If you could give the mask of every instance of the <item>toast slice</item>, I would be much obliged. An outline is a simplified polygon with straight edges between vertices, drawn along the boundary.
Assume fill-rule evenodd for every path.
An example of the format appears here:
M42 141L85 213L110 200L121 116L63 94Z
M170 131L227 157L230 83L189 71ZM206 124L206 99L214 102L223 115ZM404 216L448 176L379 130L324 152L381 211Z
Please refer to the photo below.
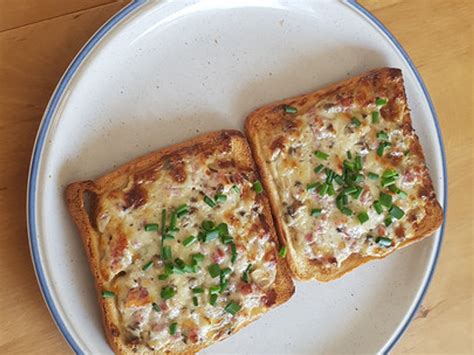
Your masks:
M193 353L236 332L270 309L288 300L294 292L294 286L286 262L278 256L279 245L266 195L261 186L247 141L240 132L228 130L210 133L139 158L94 181L75 182L69 185L66 192L68 208L80 232L96 284L108 341L116 353L129 354L156 352L163 353Z
M380 68L312 93L280 101L256 110L247 119L245 129L259 170L269 197L274 218L281 241L288 249L288 262L292 273L297 279L328 281L335 279L367 261L384 257L396 250L428 236L440 226L443 220L443 211L436 199L420 143L412 127L401 70L392 68Z

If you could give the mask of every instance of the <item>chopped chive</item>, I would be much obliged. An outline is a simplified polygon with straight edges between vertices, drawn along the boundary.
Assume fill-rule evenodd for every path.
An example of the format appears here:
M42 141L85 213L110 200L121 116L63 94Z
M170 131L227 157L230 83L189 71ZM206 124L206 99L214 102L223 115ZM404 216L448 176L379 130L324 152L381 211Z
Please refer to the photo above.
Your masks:
M115 297L115 293L111 291L105 290L103 291L102 292L102 298L113 298Z
M351 216L352 216L353 212L349 208L345 207L344 206L341 210L341 211L344 215Z
M314 170L315 173L319 173L324 169L324 165L323 164L319 164Z
M398 177L399 174L398 174L396 170L392 169L387 169L383 172L382 177L382 178L397 177Z
M203 229L207 231L212 230L213 230L215 226L214 222L213 222L209 220L204 220L206 221L203 221L201 225Z
M388 227L391 223L392 225L392 219L389 215L388 217L384 219L384 223L386 227L387 226Z
M252 268L252 266L253 265L249 264L246 269L242 275L242 279L245 283L249 283L249 274Z
M214 294L216 293L212 294L211 294L209 298L209 303L214 306L215 305L218 298L218 294Z
M373 111L371 115L372 119L372 123L377 124L375 123L379 123L380 113L377 111Z
M380 192L379 199L380 203L385 207L390 208L392 205L392 196L384 193L382 192Z
M154 223L150 223L152 224L145 224L144 229L147 232L154 231L158 231L159 229L159 228L158 224Z
M218 264L214 263L215 264L211 264L208 268L208 271L212 278L214 278L220 275L221 274L221 270Z
M227 196L224 194L216 194L215 196L215 200L217 203L221 203L226 201L227 200Z
M229 235L228 225L225 223L220 223L217 227L218 232L220 237L230 236Z
M355 127L359 127L361 124L360 120L359 120L355 117L354 116L351 120L351 122Z
M362 171L362 157L359 155L358 154L355 158L355 169L360 171L361 169Z
M258 180L256 180L253 184L253 188L256 193L259 194L263 192L263 187L260 181Z
M228 267L225 268L221 270L221 274L225 276L231 273L232 271L232 269Z
M335 194L335 190L333 185L331 184L329 184L329 187L327 192L329 196L334 196Z
M334 179L338 185L344 185L344 181L340 175L336 175L334 178Z
M344 196L346 195L340 194L336 197L336 205L339 210L343 210L341 209L344 208Z
M288 113L293 114L298 112L297 108L292 106L286 105L285 104L284 109L285 113Z
M381 203L378 200L374 202L373 206L376 211L379 215L383 213L383 208Z
M330 186L326 183L324 183L319 186L318 191L320 196L324 196L326 193L329 187Z
M320 183L315 182L313 183L311 183L307 184L307 191L309 192L313 192L318 188L319 184Z
M322 160L327 160L329 156L329 155L321 151L318 150L314 152L314 155L318 158Z
M191 245L197 241L197 237L195 236L191 236L187 237L183 242L183 245L186 247L190 245Z
M178 258L176 258L175 261L176 267L181 270L186 266L186 264L182 259Z
M382 237L377 237L375 240L376 243L382 246L386 247L390 247L392 244L392 240L390 238Z
M172 259L172 255L171 248L170 246L164 246L162 250L162 256L163 260L170 260Z
M234 316L240 311L241 307L240 305L232 301L230 303L229 302L225 308L225 311L233 315Z
M215 201L211 199L211 198L206 195L205 197L204 195L204 201L208 206L212 208L216 207L216 205Z
M207 231L205 233L204 242L208 242L217 239L219 236L219 231L217 229L213 229L215 230Z
M199 304L198 298L195 296L192 297L193 303L193 305L197 307Z
M198 254L193 254L191 257L193 261L200 262L202 262L204 259L204 255L200 253L196 253Z
M407 156L410 154L410 150L408 149L404 151L404 155Z
M347 195L348 194L352 194L356 192L357 192L357 187L353 186L351 187L347 187L343 189L343 193Z
M322 209L320 208L313 208L311 211L311 216L316 217L320 216L322 212Z
M357 187L355 192L351 194L352 197L357 200L358 199L359 199L363 191L364 190L360 187Z
M224 275L221 274L220 278L219 289L220 289L219 291L220 293L224 292L228 285L228 281L225 279Z
M395 184L396 182L396 177L394 176L393 176L386 178L382 178L381 181L381 186L384 187L388 187Z
M201 287L197 287L193 288L193 293L196 294L200 293L204 293L204 289Z
M153 261L150 261L146 263L142 268L143 271L146 271L150 269L153 265Z
M168 233L167 233L163 235L163 240L173 240L175 239L173 235Z
M375 102L376 106L382 107L383 106L387 104L388 100L389 99L383 98L376 98Z
M162 299L163 298L165 300L169 299L175 296L176 295L176 291L171 287L167 286L163 288L162 289L160 293Z
M172 212L170 216L170 224L169 229L172 230L176 229L177 217L177 216L176 212Z
M279 251L279 256L283 258L286 257L287 251L287 250L286 246L282 246Z
M384 152L385 146L384 142L380 143L378 147L376 152L379 157L382 157Z
M349 160L352 159L352 154L349 150L347 151L346 152L347 157Z
M332 170L327 168L325 169L326 175L326 182L327 184L331 184L336 175L336 173Z
M389 139L389 138L388 134L384 131L379 131L377 134L377 139L381 140L382 141L388 141Z
M369 217L367 213L366 212L362 212L358 214L357 217L360 223L362 224L368 221L369 219Z
M229 244L231 245L231 262L232 264L235 263L235 262L237 258L237 252L236 245L233 243Z
M358 174L354 176L354 181L355 183L359 183L363 181L364 180L364 176L360 174Z
M400 189L397 193L397 195L398 195L400 199L405 199L409 196L408 195L405 191L401 190Z
M232 188L232 190L236 193L240 193L240 189L237 185L233 185Z
M210 287L209 288L209 292L210 294L214 294L219 293L220 290L220 286L219 285L215 285Z
M355 169L355 163L353 162L347 161L349 160L344 160L343 162L343 166L352 171Z
M160 312L161 310L160 306L157 304L153 302L152 305L152 309L157 312Z
M395 218L397 219L401 219L404 215L405 214L404 211L397 206L393 204L389 211L390 215Z
M158 276L159 280L164 280L168 279L169 275L167 274L162 274Z
M187 204L183 204L179 206L178 207L176 210L176 214L178 218L179 218L189 213L189 206L185 205Z
M175 322L171 324L170 323L169 330L170 335L175 335L177 330L177 323Z
M197 272L198 269L196 265L185 265L182 270L185 273L193 273Z
M375 173L371 172L369 172L368 175L369 179L374 180L378 179L379 177L379 175Z

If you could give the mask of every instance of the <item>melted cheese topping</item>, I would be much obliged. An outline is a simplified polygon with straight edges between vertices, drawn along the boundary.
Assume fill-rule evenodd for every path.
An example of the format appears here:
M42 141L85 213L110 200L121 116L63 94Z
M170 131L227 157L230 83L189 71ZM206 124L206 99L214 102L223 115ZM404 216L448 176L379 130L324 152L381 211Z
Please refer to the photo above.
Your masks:
M255 177L253 172L238 170L229 152L201 152L194 156L171 161L142 174L136 174L123 189L111 191L100 197L97 212L97 225L100 232L101 274L106 281L104 286L115 294L115 301L122 323L121 333L129 345L144 345L148 350L163 351L181 351L187 346L217 340L229 334L246 320L254 318L270 306L276 272L276 248L262 217L262 204L252 187ZM183 246L183 241L190 236L198 236L202 228L202 221L211 221L216 224L226 223L237 253L236 258L232 263L232 243L226 244L219 238L206 242L199 240L188 246ZM178 231L168 233L175 238L162 241L161 222L162 209L167 211L167 227L170 222L170 214L183 204L187 204L189 213L178 218L176 225ZM211 293L209 288L220 285L220 277L212 277L207 268L212 264L217 264L221 270L229 267L230 273L223 278L228 284L218 295L214 305L210 304ZM165 266L176 265L176 258L181 259L187 265L192 265L192 256L199 253L205 258L197 263L196 271L174 272L164 280L160 279L160 275L166 274ZM214 200L216 193L226 195L226 201L218 202L214 209L204 202L204 195ZM164 261L162 255L162 244L171 248L172 261ZM231 302L237 304L242 308L234 315L224 309ZM170 287L176 294L168 299L163 299L162 290ZM145 225L160 224L158 231L145 231ZM193 293L193 288L202 288L204 293ZM176 322L176 332L169 330ZM250 264L252 268L246 273Z
M286 114L283 125L275 135L261 136L264 157L274 183L282 208L282 218L294 252L327 267L337 267L352 254L359 254L363 256L381 256L388 253L405 240L414 237L414 226L423 219L427 212L425 208L426 199L420 192L426 171L421 155L409 153L415 138L413 130L408 133L403 130L403 116L406 110L405 103L398 99L390 104L397 109L397 117L384 118L381 107L369 102L366 106L354 105L344 106L334 97L320 102L306 112L299 114ZM326 182L327 175L324 169L316 173L315 168L321 164L342 177L345 159L354 165L356 155L362 159L362 170L353 172L361 176L362 181L352 184L362 189L359 198L347 195L347 207L353 214L349 216L337 207L336 197L344 194L342 190L350 185L333 182L334 194L320 193L319 189L308 189L308 183L320 186ZM400 219L390 216L390 208L383 207L383 212L379 214L373 205L380 197L381 192L392 196L392 202L406 214ZM391 170L397 172L396 187L403 191L400 195L381 185L382 174ZM381 157L376 152L383 140L376 135L381 131L387 133L389 144L385 148ZM369 219L362 223L357 216L366 212ZM380 115L378 122L372 123L372 112ZM315 156L316 150L328 155L327 159ZM320 216L312 216L312 209L321 209ZM374 179L368 178L369 172L380 176ZM388 216L392 220L390 225L386 220Z

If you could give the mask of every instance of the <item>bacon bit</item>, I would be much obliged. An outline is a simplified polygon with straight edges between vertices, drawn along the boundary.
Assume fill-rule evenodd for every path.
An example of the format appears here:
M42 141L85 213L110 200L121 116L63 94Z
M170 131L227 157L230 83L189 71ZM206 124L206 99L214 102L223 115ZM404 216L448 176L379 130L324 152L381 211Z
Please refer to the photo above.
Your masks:
M280 136L277 138L271 143L270 148L273 154L276 150L283 150L285 147L285 138L284 136Z
M194 328L190 330L188 334L188 339L193 343L197 343L199 339L199 330L198 328Z
M391 100L389 99L388 103L383 107L382 107L380 111L385 120L389 121L393 121L399 117L399 104L398 106L396 100Z
M245 180L243 173L237 172L233 174L230 179L231 181L232 182L239 185L242 184Z
M114 237L112 239L110 243L111 257L111 264L113 271L117 267L120 262L120 261L124 255L128 245L128 240L125 234L121 232L117 232L119 233Z
M166 325L162 323L155 323L151 325L151 330L155 332L159 332L163 331L166 327Z
M240 282L237 287L239 291L242 295L248 295L252 293L253 292L252 285L253 284L248 283Z
M184 167L184 163L181 161L172 161L174 162L169 162L169 173L175 182L182 183L184 183L187 177L187 175Z
M381 225L379 227L378 225L376 232L377 230L378 236L385 236L386 234L386 230L385 226Z
M138 307L143 306L151 302L148 291L146 288L142 287L136 287L131 289L128 293L125 305L126 308L133 307Z
M274 250L272 249L268 249L265 254L263 259L264 259L265 262L269 262L274 261L276 260L276 256Z
M117 328L112 322L109 326L111 330L111 334L113 337L117 337L120 336L120 332L118 328Z
M159 304L160 310L163 312L167 312L169 309L169 307L166 302L163 302Z
M370 201L372 196L371 197L370 189L367 187L365 187L361 195L360 200L362 204L365 204Z
M430 185L426 185L419 188L421 189L418 192L418 196L423 199L432 198L434 197L434 193L433 189Z
M353 98L351 97L345 97L341 99L340 98L340 103L343 107L347 107L351 106L353 102Z
M264 294L261 299L262 303L267 307L269 307L273 306L276 302L277 295L275 290L273 289L271 289Z
M403 227L404 226L399 225L396 229L395 227L395 235L399 238L403 238L405 235L405 231Z
M415 181L420 177L422 172L422 168L420 167L415 167L405 172L404 177L404 182L410 183Z
M313 233L310 232L305 235L305 240L309 242L313 241Z
M318 116L316 115L313 120L310 121L309 124L315 136L319 136L320 131L324 128L324 119L320 116Z
M124 197L124 202L123 209L136 208L137 208L145 204L147 200L147 194L145 190L139 185L134 185L131 190L126 193Z
M214 252L213 252L211 257L213 261L213 262L218 264L222 262L225 256L226 255L224 250L223 250L219 247L218 246Z
M233 167L235 166L235 162L232 158L232 160L220 161L218 161L218 166L223 169Z

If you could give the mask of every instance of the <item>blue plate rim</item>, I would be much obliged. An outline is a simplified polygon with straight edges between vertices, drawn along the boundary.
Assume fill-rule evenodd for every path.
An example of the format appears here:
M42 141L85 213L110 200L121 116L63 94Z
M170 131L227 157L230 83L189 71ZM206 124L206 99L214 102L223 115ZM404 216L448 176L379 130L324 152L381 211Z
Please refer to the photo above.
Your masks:
M37 135L32 154L28 179L27 200L27 220L28 234L31 254L36 275L44 300L59 330L73 351L78 354L84 353L67 328L57 309L49 290L40 257L36 229L36 194L39 165L47 133L52 119L59 103L69 83L84 60L106 34L131 14L147 2L146 0L134 0L122 9L103 25L90 39L76 56L60 80L51 98L43 116ZM355 0L347 0L346 3L362 15L377 28L383 32L396 48L405 60L418 82L427 102L436 128L440 151L442 157L443 175L443 200L444 218L438 236L434 254L432 258L429 273L424 282L410 313L398 328L398 332L390 339L381 351L383 353L389 353L409 326L424 298L434 275L444 237L447 207L448 195L447 183L448 179L445 149L437 114L427 88L413 62L401 45L390 31L372 14Z

